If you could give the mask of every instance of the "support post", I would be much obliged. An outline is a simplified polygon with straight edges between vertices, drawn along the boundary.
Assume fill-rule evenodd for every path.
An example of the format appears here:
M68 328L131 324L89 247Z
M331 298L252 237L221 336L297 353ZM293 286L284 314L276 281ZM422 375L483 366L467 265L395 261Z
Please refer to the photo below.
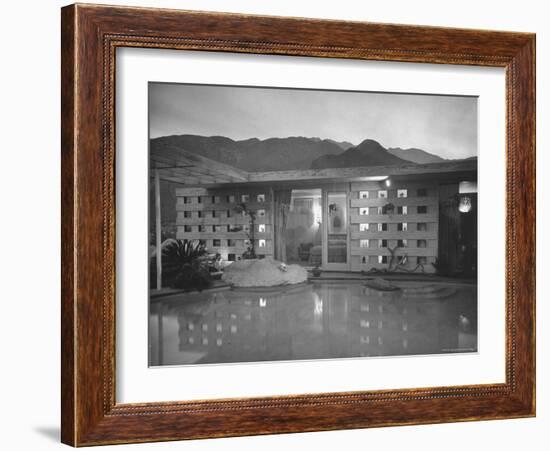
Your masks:
M162 287L162 257L161 212L160 180L159 170L155 168L155 177L154 181L155 193L155 213L156 235L156 289L161 291Z

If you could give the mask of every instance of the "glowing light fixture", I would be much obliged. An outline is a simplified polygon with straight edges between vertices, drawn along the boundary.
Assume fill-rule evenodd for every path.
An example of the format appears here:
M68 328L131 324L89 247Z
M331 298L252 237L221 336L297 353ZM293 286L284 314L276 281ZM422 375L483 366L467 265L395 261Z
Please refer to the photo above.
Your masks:
M391 185L391 181L389 178L385 180L385 185L386 187L390 187Z
M471 210L472 206L472 205L470 197L466 196L462 196L460 199L459 206L458 208L461 213L467 213Z

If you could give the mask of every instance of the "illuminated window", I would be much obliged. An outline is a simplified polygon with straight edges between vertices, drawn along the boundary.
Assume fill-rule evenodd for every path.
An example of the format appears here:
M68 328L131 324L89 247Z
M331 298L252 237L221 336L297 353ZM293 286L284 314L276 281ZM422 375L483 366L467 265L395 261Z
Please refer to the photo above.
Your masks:
M397 240L397 246L400 247L407 247L408 243L409 242L405 239L401 239Z
M367 207L363 207L359 209L359 214L362 215L369 215L369 208Z
M261 209L257 211L257 216L260 217L265 217L266 212L265 211L264 209Z
M241 194L241 202L249 202L250 198L251 197L247 194L243 194L242 196Z
M388 260L388 256L384 256L380 255L378 257L378 263L381 264L387 264Z
M427 206L418 206L417 209L417 213L420 214L426 214L427 212Z
M387 190L379 190L378 193L378 198L386 198L388 197L388 193Z
M397 197L400 198L404 198L408 197L408 190L406 189L398 189L397 192Z
M360 199L368 199L369 197L369 191L360 191L359 196Z
M261 203L265 202L265 194L258 194L257 197L257 202Z
M369 240L367 239L361 239L360 242L360 247L363 248L368 248L369 246Z
M369 229L369 224L367 223L361 223L359 226L360 231L363 232L368 231Z
M258 239L258 244L260 248L265 248L266 246L266 240L264 239L260 239L259 241Z
M407 211L408 212L407 206L398 206L397 209L397 214L403 215L407 215Z
M258 232L263 233L266 231L266 225L264 224L258 224Z
M408 227L407 223L398 223L397 226L397 230L400 231L407 231L407 227Z
M377 208L377 214L379 215L383 215L384 213L384 208L380 206L378 207Z

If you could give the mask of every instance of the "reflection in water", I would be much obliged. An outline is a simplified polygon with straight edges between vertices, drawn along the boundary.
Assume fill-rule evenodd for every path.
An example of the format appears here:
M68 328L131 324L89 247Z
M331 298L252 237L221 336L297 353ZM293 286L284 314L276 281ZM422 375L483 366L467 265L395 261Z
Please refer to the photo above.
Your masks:
M266 361L427 354L477 351L477 304L476 287L471 285L403 283L401 292L380 292L358 284L340 284L318 283L266 292L255 292L234 290L184 295L152 304L150 318L150 362L151 366L166 365Z

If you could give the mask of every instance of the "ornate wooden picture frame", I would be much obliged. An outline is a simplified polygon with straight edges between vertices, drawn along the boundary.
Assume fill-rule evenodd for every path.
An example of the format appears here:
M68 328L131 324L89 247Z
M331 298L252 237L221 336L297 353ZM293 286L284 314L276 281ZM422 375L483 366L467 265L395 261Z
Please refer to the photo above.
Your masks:
M142 442L448 422L528 417L535 415L535 38L534 34L257 16L75 4L62 9L62 370L62 442L75 446ZM500 67L506 69L506 382L501 384L459 386L338 393L324 393L253 398L126 404L117 403L115 396L115 168L115 52L119 47L133 47L353 59Z

